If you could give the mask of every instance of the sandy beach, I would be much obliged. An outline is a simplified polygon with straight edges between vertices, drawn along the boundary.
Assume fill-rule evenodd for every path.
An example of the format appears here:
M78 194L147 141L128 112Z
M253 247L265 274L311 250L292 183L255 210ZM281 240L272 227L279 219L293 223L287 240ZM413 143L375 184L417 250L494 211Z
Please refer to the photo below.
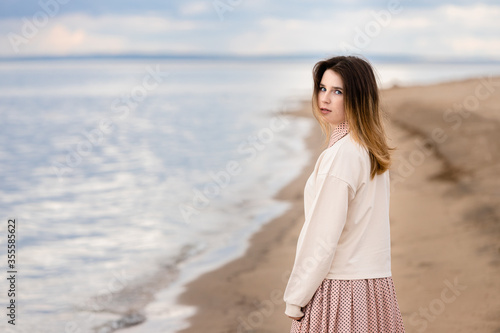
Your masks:
M500 332L500 177L500 77L486 77L476 79L423 86L395 87L382 91L382 106L387 115L387 129L394 151L394 162L391 168L391 212L392 272L405 325L407 332ZM289 210L266 225L251 238L249 247L244 256L202 276L187 286L179 301L185 304L197 306L199 310L190 320L191 326L182 333L201 332L289 332L291 321L284 314L283 292L294 260L296 242L303 222L303 187L322 148L321 130L316 126L307 141L312 157L309 164L298 177L278 194L277 199L290 201L292 205ZM309 100L294 115L301 117L312 117Z

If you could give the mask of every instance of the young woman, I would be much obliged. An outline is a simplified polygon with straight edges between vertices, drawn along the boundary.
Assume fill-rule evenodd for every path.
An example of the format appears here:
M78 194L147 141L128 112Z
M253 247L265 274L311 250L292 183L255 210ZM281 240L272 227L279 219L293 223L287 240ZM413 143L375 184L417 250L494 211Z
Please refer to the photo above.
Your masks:
M304 195L305 221L299 236L294 266L285 291L286 315L293 319L291 332L405 332L391 275L389 208L390 185L389 181L390 149L387 144L379 107L379 97L376 79L369 63L357 57L349 56L340 56L318 62L314 67L313 113L327 137L328 146L319 156L314 169L305 186Z

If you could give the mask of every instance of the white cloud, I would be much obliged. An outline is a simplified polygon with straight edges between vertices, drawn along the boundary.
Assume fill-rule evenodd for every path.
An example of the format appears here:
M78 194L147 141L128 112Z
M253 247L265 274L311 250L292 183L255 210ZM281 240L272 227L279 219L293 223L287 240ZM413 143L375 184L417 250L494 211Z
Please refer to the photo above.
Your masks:
M25 23L10 19L0 21L0 31L3 36L10 36L0 40L0 56L25 55L33 54L38 55L48 54L57 55L99 53L141 52L171 51L178 52L195 52L200 49L188 41L182 42L164 39L177 34L200 29L200 24L189 20L176 20L153 15L140 16L136 15L120 16L115 15L99 16L90 16L86 14L72 14L57 16L49 20L45 25L36 27L32 22ZM35 26L35 33L26 35L24 25L31 25ZM17 37L12 37L12 32ZM16 48L20 52L15 52Z
M195 2L183 3L179 9L179 12L183 15L189 15L187 16L205 14L209 12L214 10L211 4L211 1L197 1Z
M195 30L200 28L200 24L190 20L178 20L155 15L121 15L90 16L86 14L72 14L59 17L58 22L72 28L84 28L84 29L102 33L109 32L121 33L126 34L131 32L140 33L171 33L181 31Z
M477 5L465 6L448 5L438 8L437 12L444 17L447 21L459 22L467 26L477 26L494 28L498 30L499 26L498 23L498 19L500 16L500 6L496 5L492 5L476 4Z
M61 23L56 23L39 30L37 34L28 39L21 36L18 40L22 42L12 44L7 41L3 40L1 44L8 44L6 45L1 45L2 55L9 56L16 54L13 48L19 49L18 55L44 55L48 54L57 55L67 55L77 53L85 53L106 52L117 53L124 50L127 41L122 36L109 36L102 34L93 34L88 32L83 29L71 29Z
M478 4L476 5L462 6L448 5L439 7L433 10L425 9L405 9L399 15L395 16L390 25L373 42L373 51L378 52L391 52L406 53L411 52L418 55L453 56L492 56L500 59L500 26L497 22L500 15L500 6L490 6Z
M429 18L425 17L416 17L410 18L406 17L402 18L395 17L391 22L390 25L392 29L420 29L429 27L433 25L432 21Z
M500 55L500 42L498 38L487 38L479 39L475 37L471 36L460 36L462 37L455 38L450 41L450 44L455 53L460 54L467 54L492 55Z
M258 27L250 31L246 31L233 37L229 43L228 48L231 52L244 54L281 53L299 53L328 52L336 49L338 44L344 39L346 39L349 33L348 25L351 15L344 13L342 15L334 16L326 20L312 22L308 20L270 18L263 18L258 23Z
M251 53L324 52L328 53L343 52L345 47L353 53L406 54L429 56L449 56L453 57L470 56L486 56L500 58L500 27L497 23L500 12L500 6L471 5L462 7L452 6L444 6L433 9L425 8L405 8L399 13L392 14L388 23L376 20L372 10L352 11L343 11L328 15L328 19L316 20L303 20L269 17L261 19L256 27L250 31L244 31L233 37L229 45L229 50L238 53Z
M218 20L210 1L193 1L180 6L179 11L185 18L165 17L155 13L139 15L112 15L90 16L86 14L59 15L53 18L27 43L19 45L20 54L114 53L123 52L185 52L255 54L286 53L329 53L342 52L341 45L349 44L361 50L352 50L361 53L408 54L430 56L487 56L500 58L500 26L497 21L500 16L500 5L473 4L466 6L448 5L435 8L415 7L404 7L400 13L392 14L389 22L379 22L373 12L380 13L381 9L373 10L366 6L363 10L326 8L321 12L315 11L312 17L305 13L301 18L281 17L279 13L270 15L266 3L257 0L262 12L255 12L256 3L242 2L240 6L230 13L224 23ZM0 55L16 55L5 36L10 32L21 34L22 24L19 20L3 19L0 24ZM212 19L193 19L200 14L208 14ZM364 39L366 43L358 43Z
M55 24L47 30L42 32L40 37L34 41L34 48L40 53L46 53L48 49L54 54L88 53L105 52L117 53L124 50L126 43L125 38L118 36L109 36L101 34L91 34L82 29L73 30L61 24Z

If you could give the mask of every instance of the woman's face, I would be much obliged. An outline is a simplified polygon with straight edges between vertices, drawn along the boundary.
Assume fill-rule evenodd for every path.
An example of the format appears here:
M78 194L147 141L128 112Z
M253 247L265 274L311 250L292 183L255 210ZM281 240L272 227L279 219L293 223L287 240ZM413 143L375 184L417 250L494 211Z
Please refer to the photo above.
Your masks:
M320 88L318 94L318 104L321 113L325 120L334 128L336 127L345 120L345 114L343 96L343 81L339 74L329 68L324 73L320 83Z

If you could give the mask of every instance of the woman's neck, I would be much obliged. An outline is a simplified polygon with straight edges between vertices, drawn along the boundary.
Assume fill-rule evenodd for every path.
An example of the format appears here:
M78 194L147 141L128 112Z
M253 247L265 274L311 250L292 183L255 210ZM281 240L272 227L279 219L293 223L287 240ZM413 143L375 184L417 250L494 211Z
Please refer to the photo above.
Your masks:
M343 137L348 134L349 130L349 126L346 120L338 125L332 130L328 147L330 147Z

